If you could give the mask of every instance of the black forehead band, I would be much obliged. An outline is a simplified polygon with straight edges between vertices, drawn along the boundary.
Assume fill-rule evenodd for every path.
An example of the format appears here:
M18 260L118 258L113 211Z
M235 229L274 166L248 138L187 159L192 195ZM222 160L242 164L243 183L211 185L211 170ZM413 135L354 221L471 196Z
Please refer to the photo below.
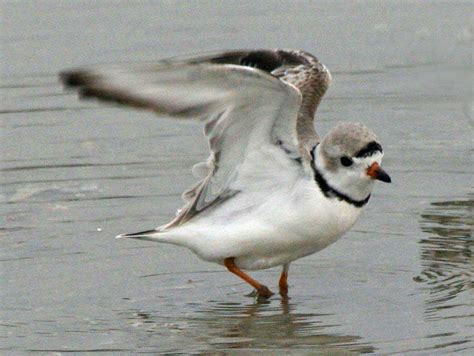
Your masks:
M377 142L375 141L373 141L368 144L362 149L357 153L355 157L360 158L370 156L376 152L383 152L382 146Z

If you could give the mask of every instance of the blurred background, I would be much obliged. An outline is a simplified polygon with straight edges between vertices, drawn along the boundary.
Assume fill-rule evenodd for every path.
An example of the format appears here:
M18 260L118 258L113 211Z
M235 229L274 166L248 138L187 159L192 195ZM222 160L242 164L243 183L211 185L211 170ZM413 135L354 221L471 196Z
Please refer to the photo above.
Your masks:
M407 353L472 353L474 348L473 172L472 65L472 2L370 1L116 1L1 1L0 147L1 173L0 209L1 335L0 350L11 352L41 351L52 352L226 352ZM333 82L317 114L316 126L321 135L341 121L361 121L377 133L385 149L384 167L394 179L392 185L378 185L367 208L353 230L324 251L293 263L290 273L290 300L286 303L275 297L261 304L248 297L249 287L219 266L204 263L185 249L146 242L114 240L116 234L150 229L170 220L181 204L180 193L193 183L190 166L208 156L200 122L175 122L149 113L80 101L58 85L57 74L63 69L99 63L147 62L185 54L240 48L301 48L316 55L332 72ZM280 269L271 269L251 274L269 286L275 287Z

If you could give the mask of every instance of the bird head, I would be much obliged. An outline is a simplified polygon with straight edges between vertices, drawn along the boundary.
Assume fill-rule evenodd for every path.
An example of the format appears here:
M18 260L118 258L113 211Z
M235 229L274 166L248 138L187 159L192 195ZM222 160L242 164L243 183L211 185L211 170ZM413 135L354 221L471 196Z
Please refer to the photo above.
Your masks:
M371 192L375 181L378 180L383 182L390 183L392 178L383 170L381 166L383 155L383 150L381 145L374 133L365 126L358 123L344 123L337 126L328 133L316 149L315 165L329 185L333 188L355 200L361 200L367 198Z

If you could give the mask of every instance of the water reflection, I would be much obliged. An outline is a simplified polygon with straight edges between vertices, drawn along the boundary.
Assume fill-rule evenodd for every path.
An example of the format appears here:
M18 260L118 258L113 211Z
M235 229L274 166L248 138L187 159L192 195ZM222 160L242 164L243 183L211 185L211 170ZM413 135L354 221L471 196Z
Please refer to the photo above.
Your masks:
M148 333L154 333L156 337L162 337L164 333L160 325L166 325L168 329L178 330L192 340L192 345L180 345L180 350L186 350L195 352L237 350L253 350L257 349L278 350L289 348L293 350L310 350L314 352L346 353L350 352L367 353L374 352L375 348L370 345L360 342L360 336L338 334L336 330L338 326L327 322L333 314L315 313L306 313L297 311L298 306L287 301L273 301L249 303L219 302L215 301L202 304L195 303L187 304L184 309L191 309L187 316L172 323L166 323L162 313L158 312L132 311L128 313L127 319L134 327L146 329Z
M465 200L436 202L422 215L420 222L422 231L428 234L427 238L420 240L423 271L419 276L415 277L415 281L423 283L429 292L429 296L426 300L426 317L430 320L437 320L443 318L456 318L469 317L465 307L472 306L472 299L466 297L466 302L461 298L462 294L474 292L473 286L474 266L473 251L474 241L472 236L474 221L473 213L474 209L474 200L469 198Z

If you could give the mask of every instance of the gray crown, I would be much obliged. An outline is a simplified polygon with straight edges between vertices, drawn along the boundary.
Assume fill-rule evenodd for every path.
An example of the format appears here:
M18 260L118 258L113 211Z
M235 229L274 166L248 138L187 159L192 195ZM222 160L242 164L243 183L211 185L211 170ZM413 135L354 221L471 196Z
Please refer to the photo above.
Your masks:
M362 152L367 151L368 147L372 146L374 150L382 151L382 149L375 134L364 125L359 123L342 123L333 128L325 137L321 143L321 149L324 155L330 158L338 158L342 156L354 157L361 156Z

